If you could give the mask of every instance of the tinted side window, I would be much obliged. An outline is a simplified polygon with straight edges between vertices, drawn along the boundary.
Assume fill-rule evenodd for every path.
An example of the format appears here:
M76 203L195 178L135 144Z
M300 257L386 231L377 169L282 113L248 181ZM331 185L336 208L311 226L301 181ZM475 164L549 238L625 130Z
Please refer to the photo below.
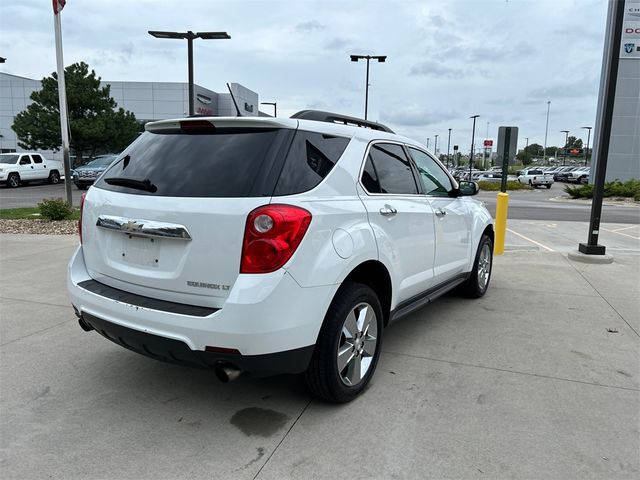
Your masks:
M377 174L373 165L371 155L368 155L364 170L362 176L362 183L368 192L373 193L382 193L378 179Z
M33 155L32 154L32 158L35 164L42 164L43 162L43 160L41 156L37 154Z
M418 192L414 177L411 168L409 160L407 159L401 146L394 144L374 144L369 151L369 156L375 169L380 187L380 193L399 194L417 194Z
M298 131L296 133L285 163L277 183L274 195L287 195L304 192L310 190L316 186L327 176L346 148L350 140L348 138L303 131Z
M164 134L145 132L108 168L95 184L99 188L131 194L178 197L252 197L269 196L273 193L274 185L269 174L283 144L290 141L290 131L283 129L259 129L234 128L230 129L216 129L215 133L200 134L168 133ZM155 192L108 184L106 180L112 178L147 180L157 188Z
M410 153L413 158L419 172L424 188L425 194L436 196L448 196L448 192L452 189L452 185L448 176L443 170L429 155L422 151L413 148L409 148Z

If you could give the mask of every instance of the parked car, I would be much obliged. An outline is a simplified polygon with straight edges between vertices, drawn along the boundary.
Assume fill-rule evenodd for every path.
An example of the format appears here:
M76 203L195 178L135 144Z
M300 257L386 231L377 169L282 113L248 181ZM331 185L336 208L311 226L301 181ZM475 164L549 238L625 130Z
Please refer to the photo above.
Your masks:
M85 165L75 168L72 173L73 181L77 188L83 190L87 189L99 176L117 157L117 155L109 154L111 155L101 155L96 157Z
M589 178L590 174L590 167L580 167L570 172L567 176L567 182L572 183L577 183L584 184L588 183Z
M41 154L26 152L19 153L8 153L0 154L0 182L12 188L34 181L47 181L53 184L59 183L61 174L63 170L62 162L44 158Z
M561 171L557 172L555 176L556 180L562 182L567 182L570 173L579 168L577 167L566 167Z
M470 297L481 297L487 290L491 276L494 230L491 215L473 196L479 190L476 183L455 181L427 148L376 123L324 112L302 111L290 119L246 117L203 117L147 123L145 132L119 156L82 198L79 246L69 263L68 291L82 329L96 332L128 349L167 362L213 369L220 380L230 381L244 371L257 375L304 372L309 389L318 397L335 402L349 401L364 389L375 371L385 327L454 288Z
M553 177L551 174L546 173L541 170L536 168L537 169L531 169L523 170L517 178L520 183L527 184L534 188L540 186L544 186L549 190L554 182Z

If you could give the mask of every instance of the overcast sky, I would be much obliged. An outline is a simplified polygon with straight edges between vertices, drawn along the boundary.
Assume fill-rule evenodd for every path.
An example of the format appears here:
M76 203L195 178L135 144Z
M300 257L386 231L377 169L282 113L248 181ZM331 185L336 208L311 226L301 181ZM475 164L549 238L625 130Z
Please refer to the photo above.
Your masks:
M195 41L195 83L218 92L226 91L225 82L238 82L259 93L261 101L277 101L279 117L304 109L317 108L358 116L364 116L365 63L350 63L349 53L387 55L387 63L371 63L369 118L388 124L396 131L426 143L426 138L440 134L439 150L446 153L448 128L452 128L452 141L467 152L471 141L471 115L479 114L476 135L484 139L489 121L489 138L496 138L498 125L514 125L520 127L519 144L544 142L547 101L551 101L548 145L564 144L564 129L586 140L586 131L579 128L594 124L602 56L607 0L424 0L420 1L212 0L110 0L68 0L62 14L65 65L85 60L103 80L136 81L187 81L186 41L154 39L146 30L228 31L232 40ZM0 8L0 56L8 58L0 71L39 79L56 70L51 0L2 0ZM271 106L261 107L271 114Z

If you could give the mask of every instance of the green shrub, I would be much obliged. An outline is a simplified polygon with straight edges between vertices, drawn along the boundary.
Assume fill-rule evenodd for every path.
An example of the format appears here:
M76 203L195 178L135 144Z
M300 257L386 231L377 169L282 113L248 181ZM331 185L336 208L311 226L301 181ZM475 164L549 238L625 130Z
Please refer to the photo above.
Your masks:
M63 220L68 218L72 215L73 211L63 199L59 198L55 199L44 199L42 202L38 203L38 206L41 216L49 220Z
M478 183L480 190L491 191L500 191L501 187L501 182L496 182L480 181ZM523 184L517 181L507 181L507 190L530 190L532 189L529 185Z
M617 180L612 182L606 182L604 186L603 195L605 197L630 197L637 201L640 201L640 180L633 179L623 182ZM563 190L573 198L592 198L593 196L594 186L591 184L573 187L568 185Z

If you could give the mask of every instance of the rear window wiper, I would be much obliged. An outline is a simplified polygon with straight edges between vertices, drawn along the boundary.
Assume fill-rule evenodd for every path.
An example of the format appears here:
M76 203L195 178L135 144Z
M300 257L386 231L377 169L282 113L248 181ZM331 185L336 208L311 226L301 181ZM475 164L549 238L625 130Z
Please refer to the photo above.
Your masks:
M157 191L157 187L153 184L152 184L148 178L142 180L138 179L122 177L111 177L104 180L108 185L122 186L151 192L153 193Z

